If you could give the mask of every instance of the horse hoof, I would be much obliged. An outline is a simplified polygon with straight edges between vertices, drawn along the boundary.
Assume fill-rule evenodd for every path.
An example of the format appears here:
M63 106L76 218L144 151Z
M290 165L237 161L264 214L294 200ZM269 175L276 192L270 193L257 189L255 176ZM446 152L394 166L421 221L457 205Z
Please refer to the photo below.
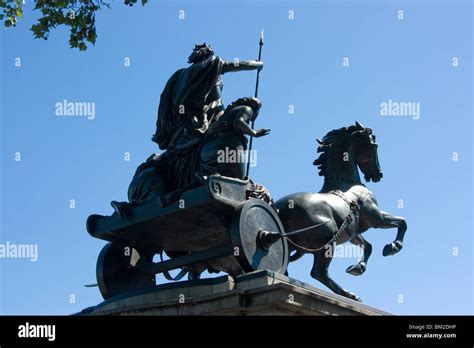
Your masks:
M346 297L353 300L360 302L362 302L361 298L355 294L351 292L347 292L345 297Z
M365 264L361 263L359 263L348 267L346 270L346 272L355 276L357 276L361 275L365 272L366 268Z
M384 257L393 255L399 252L402 248L402 243L398 241L396 241L396 242L385 245L385 246L382 253Z
M386 257L387 256L392 255L392 245L393 243L389 244L388 244L384 246L382 253L382 255Z

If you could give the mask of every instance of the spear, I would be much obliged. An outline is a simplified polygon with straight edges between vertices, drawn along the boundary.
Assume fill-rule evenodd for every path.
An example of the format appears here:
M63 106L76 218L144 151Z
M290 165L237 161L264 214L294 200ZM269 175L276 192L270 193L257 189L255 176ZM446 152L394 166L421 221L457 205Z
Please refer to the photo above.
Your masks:
M250 159L253 142L253 136L250 137L249 149L247 157L247 162L246 175L247 179L249 177L250 163ZM264 35L263 28L260 35L259 48L258 61L261 61L262 55L262 48L264 44ZM259 97L258 96L259 82L259 78L261 70L262 69L258 69L257 72L255 91L255 98ZM251 128L254 129L255 118L251 122Z

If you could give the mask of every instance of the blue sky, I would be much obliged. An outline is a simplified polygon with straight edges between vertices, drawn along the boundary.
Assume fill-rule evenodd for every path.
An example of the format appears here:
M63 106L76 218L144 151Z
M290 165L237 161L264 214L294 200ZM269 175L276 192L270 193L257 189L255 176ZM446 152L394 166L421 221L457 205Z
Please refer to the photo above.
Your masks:
M323 183L312 163L316 156L316 140L332 129L353 124L356 119L374 130L379 144L379 157L384 175L382 182L367 185L375 194L382 210L407 218L408 228L403 251L386 259L380 254L384 245L394 239L397 230L369 230L364 236L375 246L365 274L358 278L343 272L355 258L335 258L329 272L342 286L358 294L366 304L397 314L473 314L472 95L472 2L466 1L157 1L130 8L118 1L97 15L97 45L84 52L68 49L66 29L55 30L47 41L33 39L29 28L38 14L32 12L31 1L26 4L25 18L14 29L0 30L1 50L1 200L0 243L38 244L38 260L0 258L0 314L69 314L102 301L98 289L82 287L95 281L95 261L105 242L91 238L85 230L85 220L90 213L111 214L110 200L125 200L127 188L136 167L158 148L151 141L160 93L171 73L184 65L194 43L209 42L223 59L256 59L260 29L265 29L264 63L259 96L264 104L256 126L272 129L270 136L254 141L258 154L258 165L250 171L253 178L270 189L275 199L297 191L318 191ZM255 71L224 75L224 103L254 93ZM96 103L95 119L55 116L55 104L64 100ZM420 103L420 118L380 116L380 104L389 100ZM310 255L289 267L291 277L327 289L309 276L312 260ZM343 67L343 57L349 57L349 66ZM15 58L21 58L21 67L15 67ZM184 9L185 19L179 19L179 11ZM294 106L295 114L289 114L289 104ZM16 152L21 153L21 161L15 161ZM123 160L126 152L130 153L130 161ZM458 66L453 66L453 57L458 58ZM399 10L403 10L403 19L398 19ZM131 66L123 66L128 56ZM76 208L69 208L73 198ZM397 207L401 198L404 208Z

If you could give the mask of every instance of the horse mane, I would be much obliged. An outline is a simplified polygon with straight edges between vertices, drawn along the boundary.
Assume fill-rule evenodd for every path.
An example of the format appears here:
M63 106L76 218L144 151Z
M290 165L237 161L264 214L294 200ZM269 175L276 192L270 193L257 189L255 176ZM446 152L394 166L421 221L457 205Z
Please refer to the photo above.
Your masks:
M313 161L313 165L317 166L319 171L319 176L327 176L328 172L329 161L331 157L331 153L334 148L336 143L346 136L351 134L360 129L356 126L352 125L350 126L332 130L325 135L321 140L317 140L319 145L317 149L317 153L321 153L317 159Z

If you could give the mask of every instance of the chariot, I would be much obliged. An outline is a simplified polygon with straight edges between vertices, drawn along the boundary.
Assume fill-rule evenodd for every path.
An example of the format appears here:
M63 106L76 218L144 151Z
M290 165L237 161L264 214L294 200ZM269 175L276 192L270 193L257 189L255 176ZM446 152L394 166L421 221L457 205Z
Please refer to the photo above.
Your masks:
M109 242L103 248L98 257L96 274L99 288L104 299L132 291L149 288L156 285L155 275L162 273L167 274L171 270L180 269L185 270L198 264L213 271L223 271L235 277L241 274L259 270L266 270L285 274L288 262L288 247L282 224L274 208L263 200L249 197L251 186L249 181L211 174L202 185L174 195L165 200L159 199L136 206L130 206L123 217L115 211L111 216L91 215L87 220L87 229L90 235ZM154 256L164 251L172 257L168 260L154 261Z

